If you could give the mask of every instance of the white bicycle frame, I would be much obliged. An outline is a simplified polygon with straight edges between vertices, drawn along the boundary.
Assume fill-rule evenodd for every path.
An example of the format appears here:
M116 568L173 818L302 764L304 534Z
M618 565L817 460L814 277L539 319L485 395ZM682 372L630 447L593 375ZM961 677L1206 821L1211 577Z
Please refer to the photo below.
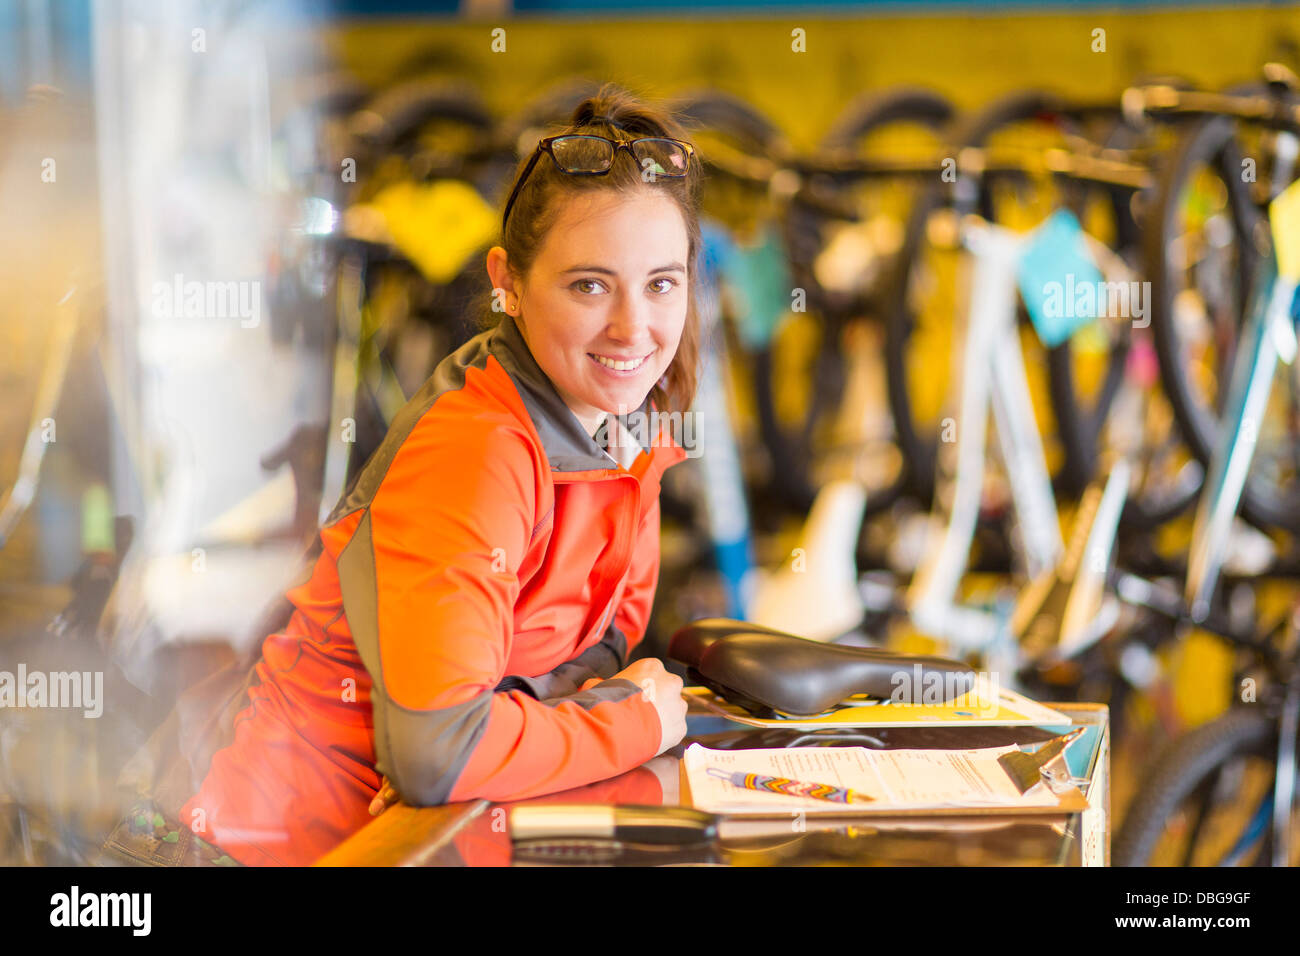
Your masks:
M1277 274L1272 261L1260 274L1274 281L1254 290L1230 382L1219 445L1215 450L1195 517L1185 596L1192 620L1203 621L1209 612L1211 599L1226 557L1231 529L1255 453L1258 425L1262 420L1279 362L1292 367L1297 355L1297 334L1290 312L1297 286L1295 278ZM1278 137L1279 163L1274 175L1274 199L1291 180L1300 142L1293 133L1281 133ZM1270 218L1276 207L1270 206Z
M1005 629L1003 617L956 603L957 590L967 566L978 515L985 472L986 436L991 405L1002 457L1009 479L1029 576L1033 577L1056 566L1064 551L1050 478L1035 419L1016 322L1017 268L1028 237L970 216L962 224L963 244L971 255L970 305L959 366L960 396L956 417L957 429L955 477L949 477L941 466L936 498L948 506L947 523L928 550L929 558L918 570L905 598L914 623L927 633L963 648L988 647Z
M1231 379L1228 406L1221 435L1196 512L1191 543L1185 597L1192 620L1203 621L1208 614L1213 593L1226 557L1232 528L1256 448L1255 431L1264 414L1278 364L1293 365L1297 350L1296 332L1290 316L1290 304L1296 292L1296 283L1279 276L1268 288L1257 292Z

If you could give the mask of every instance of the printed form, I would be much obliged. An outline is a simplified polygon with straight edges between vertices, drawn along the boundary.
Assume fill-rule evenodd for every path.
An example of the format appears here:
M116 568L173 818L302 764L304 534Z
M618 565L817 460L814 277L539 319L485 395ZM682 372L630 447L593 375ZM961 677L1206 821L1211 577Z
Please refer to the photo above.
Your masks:
M683 759L694 807L702 810L725 813L803 810L810 812L871 812L951 807L1027 807L1056 805L1059 799L1041 783L1022 795L996 758L1018 749L1015 745L974 750L875 750L859 747L822 747L720 751L693 744L685 752ZM747 789L707 772L710 767L733 773L743 772L848 788L874 798L870 803L852 804Z

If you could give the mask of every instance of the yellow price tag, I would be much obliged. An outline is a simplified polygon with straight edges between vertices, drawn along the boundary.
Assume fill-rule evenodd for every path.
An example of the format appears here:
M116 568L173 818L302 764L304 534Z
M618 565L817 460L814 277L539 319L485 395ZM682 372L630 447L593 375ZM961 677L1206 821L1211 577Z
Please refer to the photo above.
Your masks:
M1294 282L1300 281L1300 180L1296 180L1273 200L1268 209L1279 276Z

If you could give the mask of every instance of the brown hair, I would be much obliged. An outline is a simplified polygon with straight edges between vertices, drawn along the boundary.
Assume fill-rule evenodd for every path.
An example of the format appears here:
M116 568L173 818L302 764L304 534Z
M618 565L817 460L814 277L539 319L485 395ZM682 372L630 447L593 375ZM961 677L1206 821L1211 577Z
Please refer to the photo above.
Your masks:
M663 378L651 391L651 399L660 411L687 411L694 397L699 372L698 269L702 245L698 210L701 175L698 155L691 158L687 177L661 177L653 182L643 181L640 169L620 154L607 174L596 176L575 176L562 173L548 157L541 157L517 196L499 243L505 249L511 274L522 277L529 271L547 234L557 221L564 197L595 189L615 190L626 194L652 188L671 198L678 205L688 232L687 314L678 348ZM682 128L669 112L648 105L633 94L611 83L575 107L568 127L554 132L604 135L614 139L642 136L686 139ZM483 325L490 326L498 321L490 291L485 304ZM510 184L513 190L530 157L524 156Z

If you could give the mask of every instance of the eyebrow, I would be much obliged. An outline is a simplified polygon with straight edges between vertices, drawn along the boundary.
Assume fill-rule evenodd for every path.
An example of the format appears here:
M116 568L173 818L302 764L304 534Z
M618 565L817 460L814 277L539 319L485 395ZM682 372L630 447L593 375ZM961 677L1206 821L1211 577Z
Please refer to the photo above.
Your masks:
M615 277L615 271L602 266L590 265L580 265L564 270L561 274L565 275L578 272L591 272ZM666 272L680 272L685 273L685 268L681 263L674 262L651 270L649 274L654 274Z

